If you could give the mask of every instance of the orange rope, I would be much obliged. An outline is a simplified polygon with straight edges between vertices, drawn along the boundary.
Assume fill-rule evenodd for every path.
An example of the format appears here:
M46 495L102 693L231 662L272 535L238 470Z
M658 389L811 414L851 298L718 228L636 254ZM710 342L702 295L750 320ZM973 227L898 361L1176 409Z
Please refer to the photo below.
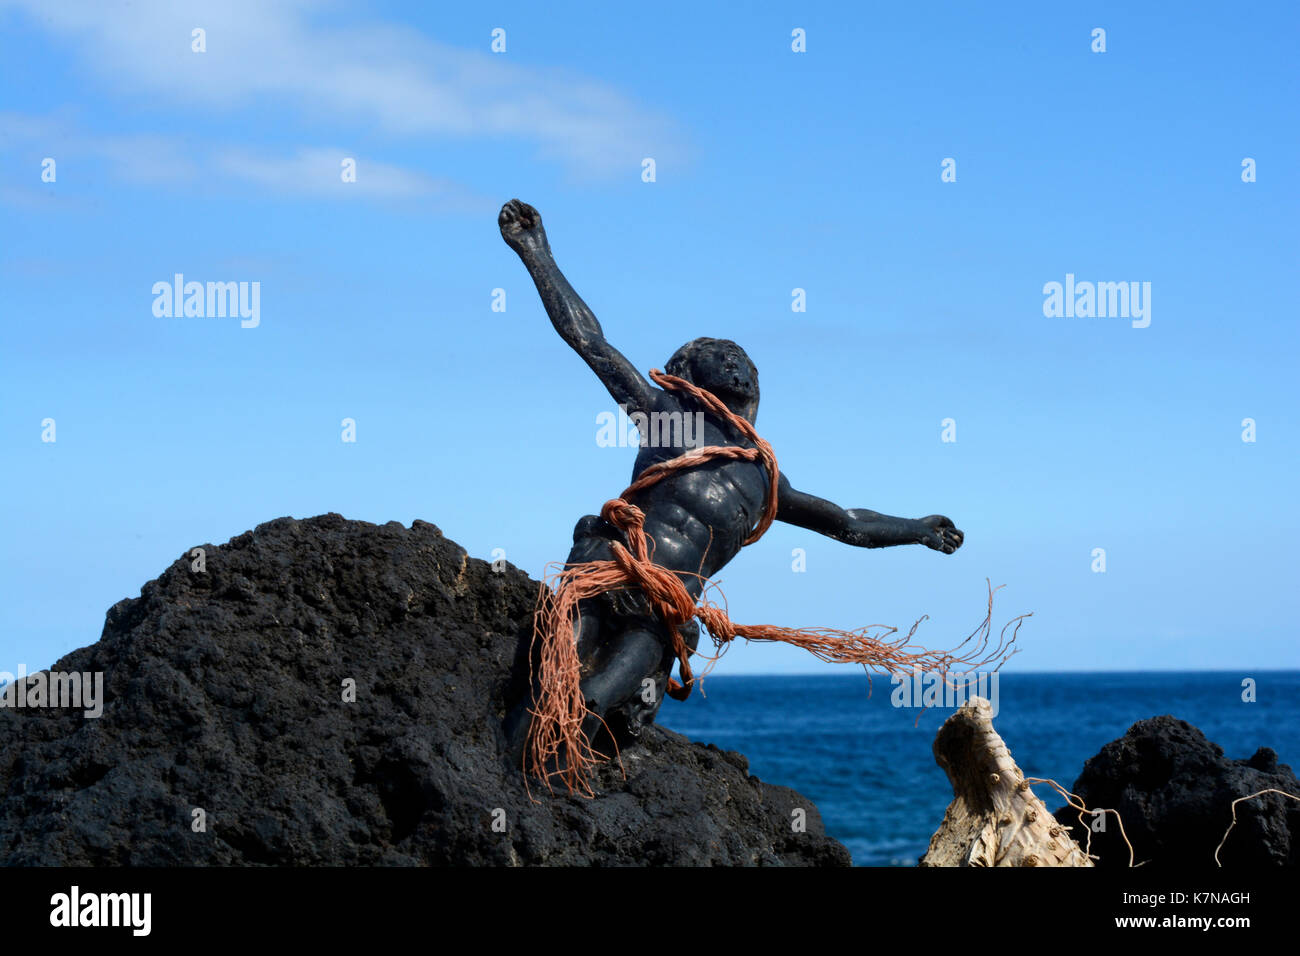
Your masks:
M591 765L605 756L594 751L581 729L588 710L580 687L581 669L575 638L579 602L617 588L638 586L668 628L683 681L669 680L668 694L679 701L688 698L695 680L689 661L690 651L678 630L680 625L697 617L720 649L738 636L749 640L778 641L802 647L826 662L855 663L894 674L925 666L945 672L959 664L978 666L1007 656L1002 640L994 651L986 652L987 642L964 654L910 649L912 633L891 643L883 640L898 629L885 627L883 633L871 634L871 627L848 631L737 624L704 593L697 603L675 572L653 563L644 529L645 513L626 499L670 475L710 460L728 459L759 462L769 474L762 514L743 545L754 543L769 529L777 511L779 473L774 451L749 423L711 393L683 379L652 368L649 377L663 388L686 392L753 442L755 447L707 446L645 469L620 496L605 503L600 516L627 536L627 547L615 540L610 543L613 558L565 565L554 589L543 582L535 617L533 642L540 694L532 713L524 767L550 784L557 775L571 792L594 795L588 779ZM705 578L706 590L714 585Z

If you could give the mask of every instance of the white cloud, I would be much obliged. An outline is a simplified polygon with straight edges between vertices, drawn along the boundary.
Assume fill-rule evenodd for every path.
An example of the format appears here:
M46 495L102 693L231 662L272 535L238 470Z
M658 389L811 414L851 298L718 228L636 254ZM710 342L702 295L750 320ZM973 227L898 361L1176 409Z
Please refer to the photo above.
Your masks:
M97 134L80 129L63 115L37 116L3 111L0 115L0 139L6 144L6 152L17 154L9 159L25 165L34 184L40 174L40 163L47 157L55 159L57 175L65 182L73 169L73 176L85 179L87 163L106 163L113 178L122 181L151 184L181 183L195 179L199 166L187 155L183 144L174 138L153 134Z
M288 155L261 150L224 146L217 148L191 138L153 134L101 135L82 130L65 116L34 116L17 113L0 113L0 138L28 170L28 188L0 189L0 204L47 208L51 193L38 182L40 160L47 156L55 159L61 182L94 181L93 164L104 163L113 179L141 185L186 185L218 188L229 183L256 185L279 196L309 196L313 198L431 200L444 209L488 209L495 204L459 183L352 154L341 148L303 147ZM344 183L341 176L343 159L356 160L356 181Z
M451 198L463 192L457 184L391 165L357 158L340 149L302 148L289 157L260 155L244 150L226 150L217 156L215 165L218 170L243 181L260 185L276 191L315 196L386 198ZM341 176L343 159L356 159L356 181L344 183Z
M637 170L642 156L668 159L681 152L673 124L605 85L563 72L516 65L507 54L490 54L486 27L482 51L465 51L430 39L409 28L372 23L328 24L348 12L340 6L303 0L218 0L180 4L170 0L134 0L130 4L99 0L0 0L0 6L25 10L36 25L77 41L82 54L108 85L125 94L149 96L152 105L163 102L228 110L250 107L298 110L305 121L328 121L334 140L340 120L400 137L519 138L535 143L538 152L584 175ZM205 29L207 53L191 52L191 30Z

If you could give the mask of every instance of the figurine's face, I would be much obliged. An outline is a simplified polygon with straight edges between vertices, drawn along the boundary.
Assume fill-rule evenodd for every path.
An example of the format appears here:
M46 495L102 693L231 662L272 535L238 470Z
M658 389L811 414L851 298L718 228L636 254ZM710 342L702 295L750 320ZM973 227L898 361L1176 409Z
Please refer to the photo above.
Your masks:
M682 370L678 374L717 396L735 412L752 421L757 411L759 396L757 369L742 348L731 340L707 339L696 339L679 350L670 366L681 362Z
M752 398L757 390L756 376L746 356L737 346L721 344L704 349L697 353L692 363L695 383L722 397Z

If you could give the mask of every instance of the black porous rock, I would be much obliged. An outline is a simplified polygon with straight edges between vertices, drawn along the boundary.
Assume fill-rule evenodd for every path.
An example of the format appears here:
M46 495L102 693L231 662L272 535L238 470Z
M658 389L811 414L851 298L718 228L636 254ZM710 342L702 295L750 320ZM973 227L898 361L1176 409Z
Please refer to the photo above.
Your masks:
M596 799L525 790L523 775L503 757L502 717L527 683L527 643L538 585L519 570L474 559L430 523L372 525L331 514L305 520L277 518L220 546L204 546L205 571L194 571L190 549L136 597L111 607L100 641L63 657L52 671L103 672L106 704L98 720L78 710L0 708L0 865L849 865L847 849L825 835L820 815L809 799L749 775L746 759L653 725L623 756L626 780L614 764L601 769ZM355 702L344 702L347 680L355 681Z
M1208 740L1200 730L1185 721L1166 715L1138 721L1120 738L1105 744L1099 753L1088 760L1072 791L1090 808L1110 808L1118 810L1138 863L1145 861L1160 867L1215 867L1214 853L1232 821L1232 800L1270 788L1300 796L1300 783L1288 765L1278 763L1276 752L1263 746L1249 759L1227 760L1221 747ZM1275 793L1237 804L1237 821L1218 856L1225 868L1300 865L1300 802ZM1091 833L1091 852L1099 857L1098 866L1129 866L1129 853L1112 814L1106 814L1105 832ZM1054 814L1059 822L1072 827L1072 835L1083 847L1089 836L1076 811L1064 806Z

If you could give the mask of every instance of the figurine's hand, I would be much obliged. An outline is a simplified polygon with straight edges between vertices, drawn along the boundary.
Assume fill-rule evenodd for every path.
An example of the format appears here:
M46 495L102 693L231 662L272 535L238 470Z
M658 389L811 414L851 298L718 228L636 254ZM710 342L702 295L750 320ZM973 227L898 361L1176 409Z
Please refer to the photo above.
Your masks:
M955 528L953 522L945 516L933 515L918 520L924 529L922 538L920 542L930 548L948 554L954 553L962 545L964 538L963 532Z
M499 214L498 221L502 237L509 246L521 255L545 250L549 248L540 215L534 207L517 199L512 199L503 206Z

